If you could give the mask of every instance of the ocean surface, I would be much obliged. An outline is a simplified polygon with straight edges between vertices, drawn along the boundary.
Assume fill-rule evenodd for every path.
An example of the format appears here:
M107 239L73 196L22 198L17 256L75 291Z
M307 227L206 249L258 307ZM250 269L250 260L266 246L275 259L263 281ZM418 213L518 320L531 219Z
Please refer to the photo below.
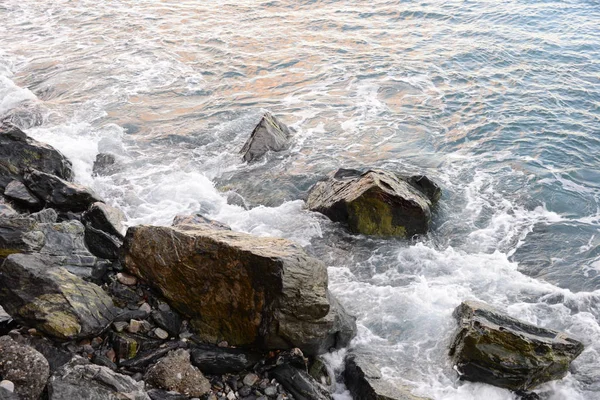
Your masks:
M358 319L359 333L351 347L375 355L385 378L410 387L413 393L437 400L508 400L516 398L506 390L458 380L446 353L456 324L450 314L462 300L480 299L526 321L572 334L587 346L564 380L543 385L535 391L548 400L600 400L600 2L593 0L424 1L254 0L0 0L0 117L9 118L32 136L56 147L73 161L77 179L126 212L129 224L169 225L176 214L200 211L243 232L293 239L328 264L331 290ZM444 193L430 234L409 241L352 236L322 216L305 210L303 200L310 185L338 167L379 167L410 173L424 173L440 184ZM252 165L242 164L239 152L263 109L269 110L295 130L293 148ZM109 176L92 176L92 164L99 151L117 155L117 164ZM339 369L344 350L327 356L334 367ZM350 398L340 385L336 399Z

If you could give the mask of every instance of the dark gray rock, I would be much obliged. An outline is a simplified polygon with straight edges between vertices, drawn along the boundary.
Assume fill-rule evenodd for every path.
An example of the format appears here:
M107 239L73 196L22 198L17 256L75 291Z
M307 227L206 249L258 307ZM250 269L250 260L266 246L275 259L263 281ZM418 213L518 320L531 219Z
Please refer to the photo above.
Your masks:
M57 264L51 256L38 254L13 254L5 259L0 269L0 304L15 319L26 326L30 326L58 339L68 340L93 336L98 334L110 324L116 313L111 299L101 288L94 284L84 281Z
M424 175L418 175L405 178L408 183L409 183L426 195L429 199L434 206L439 200L441 198L442 192L439 186Z
M207 344L197 344L191 348L191 355L192 363L200 369L203 373L211 375L220 375L228 373L237 373L245 370L249 370L262 359L262 354L246 350L233 348L225 348Z
M137 226L129 229L124 243L122 264L131 273L143 279L163 294L173 308L192 320L192 325L203 340L214 344L224 340L235 346L254 346L264 349L285 349L298 346L306 354L312 355L327 352L331 347L345 347L355 333L356 325L353 319L327 290L327 270L322 262L307 255L301 247L283 239L256 237L242 233L213 228L206 224L175 227Z
M0 217L0 261L12 254L24 252L31 252L40 250L44 244L45 240L44 235L41 231L37 230L38 224L33 218L15 214L7 216Z
M32 210L36 210L41 208L42 204L40 200L32 194L22 182L17 180L14 180L7 184L4 193L5 197L26 208Z
M179 334L181 329L182 321L181 317L178 314L171 310L165 311L156 310L151 313L151 318L154 323L159 327L163 329L168 332L170 336L177 337Z
M19 336L14 339L22 344L33 348L44 356L44 357L48 362L51 374L71 360L73 354L61 346L42 336Z
M352 232L370 235L389 236L397 236L405 238L409 238L416 234L423 234L428 231L431 218L432 203L429 196L400 176L383 170L370 170L359 174L360 171L340 169L326 180L316 183L310 191L307 201L307 205L310 210L320 212L334 221L345 223ZM433 190L429 186L432 182L424 177L417 182L429 192ZM436 194L432 191L431 198L436 198Z
M189 397L172 391L168 391L157 389L153 389L148 391L149 397L153 400L189 400Z
M67 211L78 212L87 210L94 202L102 202L102 199L89 189L62 179L57 176L36 170L30 170L30 172L24 175L23 180L28 189L35 195L51 207L63 211Z
M30 214L29 217L35 219L37 222L42 223L56 223L58 219L58 215L56 211L55 210L50 208L46 208L38 212Z
M124 367L131 371L143 372L147 370L148 366L154 363L171 351L181 348L186 348L187 346L186 342L176 341L169 341L162 344L157 348L151 348L148 350L142 350L134 357L120 362L120 366Z
M462 379L489 384L513 390L529 390L545 382L562 378L567 374L570 363L584 350L583 344L566 334L532 325L508 316L484 303L473 301L465 301L454 310L454 317L458 320L459 329L450 349L450 354Z
M50 373L48 363L44 356L29 346L23 345L16 342L8 336L2 336L0 339L0 377L14 383L15 387L15 392L22 400L38 400L42 393Z
M270 371L270 376L273 376L285 389L287 391L293 395L296 400L330 400L332 398L328 391L317 382L306 372L285 364L283 364Z
M95 161L93 165L93 176L102 175L109 175L116 170L116 159L114 155L106 153L99 153L96 157Z
M18 128L9 124L2 124L0 127L0 190L3 191L10 182L14 180L23 181L23 176L28 169L34 169L55 175L62 179L68 180L72 180L73 176L71 164L62 154L50 146L37 141L29 137L22 131Z
M0 388L0 400L21 400L19 396L16 393L12 392L5 388L1 387Z
M119 255L119 250L122 244L123 238L122 232L123 230L123 222L125 218L124 214L119 210L100 202L98 202L91 205L89 209L82 215L82 221L85 225L86 229L85 234L85 241L88 248L94 255L105 259L116 260Z
M149 396L144 392L144 382L137 382L130 377L117 373L106 367L92 364L80 357L76 357L71 361L62 367L52 375L48 382L48 394L49 400L72 400L76 399L95 400L150 400Z
M179 349L169 353L169 354L161 359L152 367L147 372L145 378L148 383L159 388L180 393L190 397L200 397L209 392L211 387L210 383L199 370L190 363L190 355L188 351L183 349Z
M424 398L415 396L411 394L409 389L403 386L384 380L379 368L373 360L363 355L351 354L346 357L345 361L344 380L347 387L355 399L368 400L428 400Z
M240 152L243 156L244 161L249 162L260 158L269 151L279 152L287 149L290 145L291 130L284 124L268 112L265 112L251 134L251 135L244 145Z

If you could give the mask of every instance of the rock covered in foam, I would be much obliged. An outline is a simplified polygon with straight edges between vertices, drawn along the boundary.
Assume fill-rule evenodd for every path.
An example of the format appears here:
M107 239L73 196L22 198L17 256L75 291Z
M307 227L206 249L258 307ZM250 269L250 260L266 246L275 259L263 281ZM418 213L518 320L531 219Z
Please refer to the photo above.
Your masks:
M423 234L428 231L431 218L431 208L440 196L440 189L426 177L407 178L382 170L369 170L364 173L356 170L340 169L326 180L317 183L311 188L307 201L308 209L325 214L333 221L345 223L352 232L372 235L410 237L416 234Z
M566 334L532 325L508 316L484 303L473 301L465 301L456 308L453 315L458 320L459 329L449 351L461 379L489 384L513 390L529 390L545 382L565 377L571 362L584 350L583 344Z
M256 346L265 349L282 349L298 347L308 354L319 354L332 348L346 346L355 333L355 322L328 291L326 267L322 262L308 256L300 247L285 239L255 237L247 234L225 230L207 224L174 227L138 226L129 229L124 242L122 263L127 270L143 279L160 291L169 301L171 306L185 316L190 317L196 330L204 340L214 343L224 340L233 345Z

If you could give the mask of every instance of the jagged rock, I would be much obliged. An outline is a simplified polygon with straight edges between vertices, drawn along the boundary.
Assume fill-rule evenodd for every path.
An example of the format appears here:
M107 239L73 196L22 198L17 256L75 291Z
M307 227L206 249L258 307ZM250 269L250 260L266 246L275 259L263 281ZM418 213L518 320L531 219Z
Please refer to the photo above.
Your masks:
M30 192L27 188L22 182L17 180L14 180L7 184L4 192L4 196L22 206L28 209L37 209L41 208L41 201Z
M265 349L284 349L298 346L308 355L323 353L333 347L345 347L356 332L355 322L327 290L327 270L322 262L308 256L301 247L287 240L252 236L247 234L217 229L203 225L185 225L174 228L149 226L137 226L129 229L124 242L122 264L127 270L143 279L162 293L173 308L192 320L192 324L203 340L214 343L225 340L232 345L256 346Z
M453 315L458 321L459 329L450 350L450 354L462 379L485 383L513 390L528 390L550 380L560 379L566 375L570 364L584 349L583 344L566 334L532 325L508 316L484 303L473 301L466 301L456 308Z
M34 169L55 175L62 179L68 180L72 180L73 176L71 164L64 156L52 147L37 141L29 137L22 131L18 128L9 124L0 125L0 190L4 190L9 183L14 180L23 181L23 176L28 169Z
M330 400L332 398L328 391L316 381L306 372L295 368L287 364L283 364L270 371L270 376L272 376L289 392L293 395L296 400Z
M201 213L197 213L190 215L176 215L171 226L191 225L196 225L207 224L216 229L231 230L229 226L220 222L212 220L203 216Z
M134 357L120 362L120 366L124 367L132 371L136 371L141 372L146 371L147 367L166 355L173 350L181 348L186 348L187 346L186 342L176 341L169 341L162 344L157 348L152 348L148 350L141 351Z
M2 197L0 197L0 218L14 216L18 214L10 205L6 203Z
M56 212L50 209L28 216L17 215L10 217L0 217L0 260L11 254L24 252L25 253L37 252L52 256L54 264L60 264L80 277L98 279L104 270L104 263L89 252L84 243L84 226L78 221L70 221L59 223L40 223L40 221L56 219Z
M0 335L4 335L6 334L15 327L16 323L8 313L1 307L0 308Z
M13 318L26 326L30 326L58 339L67 340L94 336L98 334L110 324L116 313L111 299L101 288L92 283L86 282L55 263L51 256L39 254L13 254L5 259L0 269L0 303Z
M115 168L116 159L114 155L106 153L98 153L93 165L93 176L102 175L109 175Z
M82 216L82 221L85 225L85 241L88 248L94 255L105 259L116 260L119 255L119 250L122 244L123 238L122 232L123 230L123 222L125 218L124 214L119 210L100 202L95 202Z
M220 375L228 373L237 373L244 370L249 370L262 359L261 354L247 350L232 348L225 348L207 344L198 344L190 349L191 355L192 363L204 373L211 375Z
M190 363L190 356L189 352L183 349L179 349L169 353L169 354L161 359L152 367L147 372L145 378L148 383L162 389L169 391L174 391L192 397L199 397L209 392L211 387L210 383L199 370Z
M44 356L32 348L18 343L8 336L2 336L0 339L0 376L4 379L9 380L14 383L15 387L14 391L22 400L38 400L45 386L50 373L48 363Z
M244 145L240 152L243 156L244 161L249 162L258 159L269 151L279 152L288 148L290 144L291 131L288 127L268 112L265 112L249 138Z
M131 377L116 373L107 367L91 364L86 360L80 357L74 357L72 361L62 367L52 375L48 382L48 388L49 400L72 400L76 399L95 400L151 400L144 390L144 383L135 381Z
M46 208L38 212L30 214L29 217L35 219L37 222L42 223L56 223L58 219L58 215L56 211L55 210L50 208Z
M345 362L344 379L347 387L355 399L368 400L429 400L424 398L415 396L411 394L409 389L405 387L383 379L380 370L372 360L364 356L355 354L351 354L346 357Z
M326 215L333 221L345 223L352 232L371 235L409 237L427 232L430 223L432 202L429 196L433 199L440 198L438 193L433 187L438 187L423 176L414 180L419 186L411 185L410 180L384 170L369 170L363 173L361 171L341 169L326 180L319 182L312 187L308 196L307 205L310 210L319 212ZM427 191L428 195L422 192L422 188Z
M66 211L78 212L87 210L91 204L103 201L98 196L89 189L77 184L72 183L62 179L57 176L36 170L32 170L25 174L23 178L25 184L30 191L48 205L59 210Z

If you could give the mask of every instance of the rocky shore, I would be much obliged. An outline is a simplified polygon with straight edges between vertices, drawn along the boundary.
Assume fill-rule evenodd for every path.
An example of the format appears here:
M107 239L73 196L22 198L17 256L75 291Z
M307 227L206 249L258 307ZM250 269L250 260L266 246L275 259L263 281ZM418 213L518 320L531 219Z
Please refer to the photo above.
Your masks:
M336 376L320 356L333 349L348 348L356 332L355 320L329 291L326 264L308 255L301 247L285 239L258 237L234 231L199 214L175 216L172 226L134 226L124 231L124 215L86 187L75 184L71 163L60 152L31 138L14 125L0 125L0 353L0 398L29 400L106 399L316 400L331 399L337 384L344 383L356 399L418 399L406 388L383 380L376 361L350 350L343 375ZM561 333L538 328L506 316L480 303L464 302L455 312L459 327L448 357L462 379L483 382L512 390L526 398L536 398L529 390L546 381L564 377L571 361L583 351L581 343ZM407 238L427 232L441 189L426 176L407 176L389 171L340 169L316 184L308 194L307 207L336 221L353 233ZM268 152L286 150L293 134L290 129L266 112L242 150L244 161L253 162ZM115 160L108 154L99 155L94 169L98 174L110 169Z

